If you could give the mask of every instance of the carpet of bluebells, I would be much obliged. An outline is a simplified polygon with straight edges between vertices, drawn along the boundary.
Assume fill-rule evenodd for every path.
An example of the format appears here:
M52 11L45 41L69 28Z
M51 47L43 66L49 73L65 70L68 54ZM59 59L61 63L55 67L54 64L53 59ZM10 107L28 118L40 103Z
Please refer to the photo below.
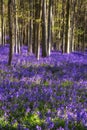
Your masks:
M0 46L0 129L3 130L86 130L87 128L87 54L77 53L65 54L61 54L61 52L51 52L51 56L50 57L42 58L38 61L33 54L28 54L27 51L27 47L25 46L21 48L21 54L14 54L13 57L12 61L12 65L10 66L7 65L8 59L8 55L9 49L8 45L3 46L5 47Z

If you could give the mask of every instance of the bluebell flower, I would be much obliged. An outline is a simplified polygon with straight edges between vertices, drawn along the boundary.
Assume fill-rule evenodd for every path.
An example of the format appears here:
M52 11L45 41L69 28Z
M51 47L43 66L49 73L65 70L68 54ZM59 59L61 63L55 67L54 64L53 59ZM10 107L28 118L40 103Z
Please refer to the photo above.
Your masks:
M66 130L60 126L60 127L55 130Z
M40 126L37 125L36 128L38 130L42 130Z

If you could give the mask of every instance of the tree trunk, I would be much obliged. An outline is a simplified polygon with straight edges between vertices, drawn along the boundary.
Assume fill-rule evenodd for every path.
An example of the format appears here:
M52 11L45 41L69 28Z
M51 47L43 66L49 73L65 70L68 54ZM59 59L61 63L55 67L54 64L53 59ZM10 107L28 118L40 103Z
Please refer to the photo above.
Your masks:
M9 54L8 65L12 65L11 64L13 52L13 44L12 41L13 43L12 36L12 26L13 28L12 24L13 20L11 12L12 12L12 1L10 0L8 0L8 15L9 29L9 39L10 45Z
M17 0L14 0L14 6L15 16L14 20L15 26L14 27L15 31L14 29L15 34L14 32L15 36L14 35L15 38L15 51L17 55L18 51L18 16L17 11L18 5Z
M37 1L33 0L33 44L32 48L33 46L32 50L35 55L36 53L36 41L35 43L36 38L35 25L35 2Z
M4 24L5 26L4 21L4 2L5 1L1 0L1 44L4 45L4 38L5 40L4 31Z
M61 48L63 54L65 50L65 13L64 9L65 7L64 0L62 0L62 19L63 17L62 24L62 43Z
M49 57L50 55L52 42L52 6L53 0L49 0L49 4L48 17L48 45L47 43L48 46L47 48L48 54Z
M35 41L36 49L36 53L35 54L38 60L39 60L40 54L40 24L41 20L40 22L41 18L41 1L39 0L37 1L35 1L35 10L36 8L35 13Z
M46 0L42 0L42 57L46 57L47 55L47 25L46 12Z
M70 52L69 48L70 50L70 45L69 40L70 36L69 32L70 33L69 31L70 27L70 0L67 0L66 7L66 19L65 32L65 53L69 53Z
M33 1L31 0L29 0L30 4L29 2L30 15L29 17L30 17L29 25L29 29L28 36L29 36L28 49L29 52L32 53L32 49L33 39L33 9L32 11L33 7Z
M76 0L73 0L71 4L72 5L71 12L71 22L70 29L71 27L70 34L70 52L74 51L74 36L75 22L75 12Z

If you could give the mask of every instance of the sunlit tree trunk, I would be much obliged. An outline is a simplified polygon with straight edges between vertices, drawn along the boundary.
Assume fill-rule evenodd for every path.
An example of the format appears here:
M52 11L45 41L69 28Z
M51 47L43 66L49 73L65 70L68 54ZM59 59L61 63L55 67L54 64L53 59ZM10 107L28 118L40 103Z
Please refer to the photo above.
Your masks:
M54 35L54 22L55 24L54 18L55 14L54 16L54 5L52 5L52 26L51 30L52 34L51 45L51 50L53 50L54 38L55 38ZM51 2L54 4L54 1Z
M48 56L50 56L51 49L52 41L52 8L53 0L49 0L49 4L48 17L48 39L47 48Z
M29 24L29 29L28 36L29 36L28 49L29 52L32 53L32 49L33 39L33 10L34 12L33 7L33 1L31 0L29 0L29 10L30 8L29 15L30 19Z
M71 8L71 12L70 16L71 14L70 21L70 41L69 39L70 45L70 52L74 51L74 36L75 22L75 12L76 0L72 0L71 3L72 7Z
M66 7L66 19L65 32L65 52L68 53L70 52L70 44L69 40L70 36L70 29L69 31L70 27L70 0L67 0Z
M18 38L18 31L19 33L18 24L18 13L17 8L18 10L18 4L17 0L14 0L14 13L15 11L14 16L15 14L14 21L15 25L14 26L14 32L15 44L15 52L18 53L18 43L19 45Z

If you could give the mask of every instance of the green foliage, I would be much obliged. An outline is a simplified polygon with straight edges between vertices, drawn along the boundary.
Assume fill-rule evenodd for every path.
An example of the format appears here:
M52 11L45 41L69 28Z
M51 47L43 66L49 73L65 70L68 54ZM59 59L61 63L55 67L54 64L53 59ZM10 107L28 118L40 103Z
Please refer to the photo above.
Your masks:
M45 86L48 86L49 84L48 80L47 82L46 80L44 83Z
M69 87L73 85L73 82L68 80L64 81L61 83L62 88L63 87Z
M58 12L61 13L62 13L62 3L58 3Z
M41 126L42 122L43 122L39 117L37 113L30 113L24 117L23 121L24 125L28 126L29 128L33 128L37 125Z
M53 121L55 125L55 128L59 128L60 126L64 128L65 124L65 121L63 119L55 118Z
M60 27L56 26L55 25L52 29L55 31L60 31L62 29Z
M76 29L75 32L76 35L82 35L84 32L84 30L80 29Z
M37 23L41 23L41 19L35 19L36 24Z
M4 127L7 123L5 121L4 117L0 117L0 125L2 125Z
M86 130L86 127L85 129L81 123L73 123L72 125L72 121L71 123L70 121L68 126L70 130L72 130L73 126L75 129L76 130Z

